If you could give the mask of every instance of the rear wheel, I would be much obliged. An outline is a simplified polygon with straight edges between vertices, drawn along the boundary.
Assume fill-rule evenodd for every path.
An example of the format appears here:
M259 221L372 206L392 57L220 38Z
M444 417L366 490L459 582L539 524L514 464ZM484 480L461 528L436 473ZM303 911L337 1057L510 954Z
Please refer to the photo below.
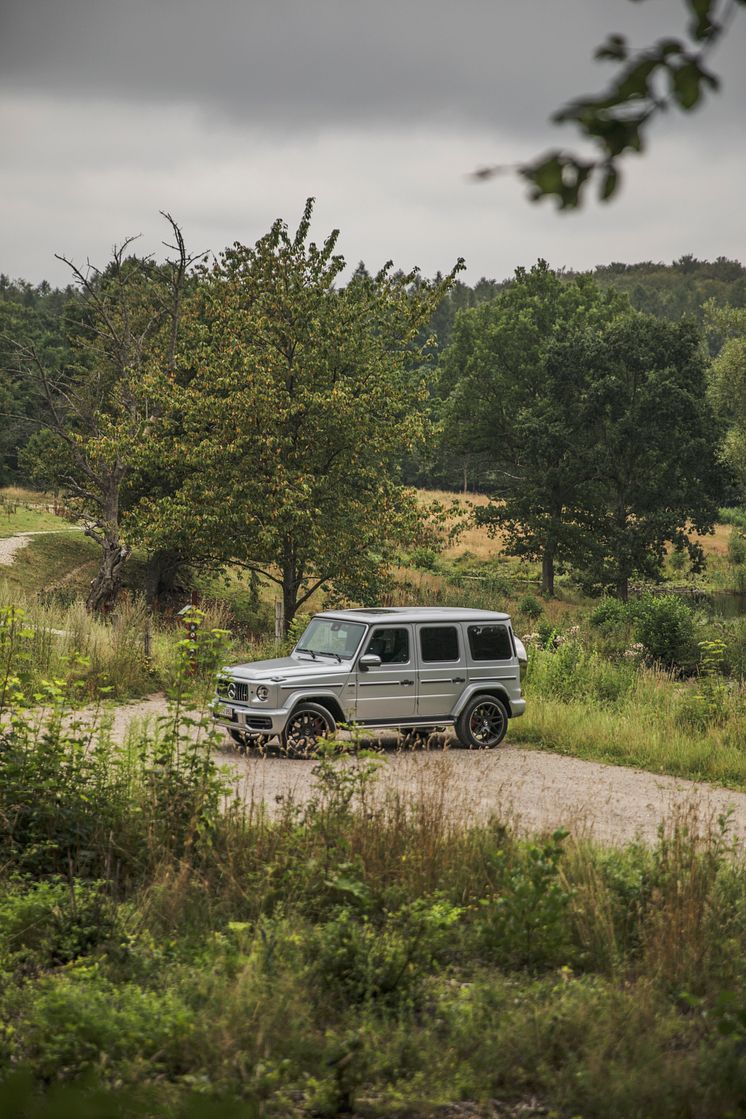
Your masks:
M282 743L286 753L291 756L309 756L313 754L319 739L334 737L336 724L330 713L320 705L312 703L302 703L295 709L288 720L282 735Z
M505 736L508 725L508 713L505 704L496 697L488 695L478 695L471 699L458 719L456 726L457 737L464 746L473 749L493 748L499 745Z

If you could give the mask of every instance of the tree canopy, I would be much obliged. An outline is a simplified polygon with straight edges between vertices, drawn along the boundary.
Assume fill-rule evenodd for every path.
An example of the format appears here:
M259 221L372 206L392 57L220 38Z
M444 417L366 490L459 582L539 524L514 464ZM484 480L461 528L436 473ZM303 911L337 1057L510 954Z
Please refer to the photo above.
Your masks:
M360 270L344 288L336 285L345 261L336 251L337 230L320 245L308 240L313 205L310 199L295 234L280 219L252 248L236 243L202 272L195 296L185 313L174 370L154 369L148 378L148 392L159 405L142 448L143 459L172 475L180 469L184 477L173 494L158 500L144 498L136 511L135 528L151 545L188 538L192 550L213 562L235 562L277 584L281 591L286 624L317 589L368 601L379 598L395 540L415 537L419 520L414 496L397 481L400 456L418 445L428 432L426 383L418 371L427 344L417 338L455 274L435 284L416 282L416 274L393 274L389 264L374 277Z

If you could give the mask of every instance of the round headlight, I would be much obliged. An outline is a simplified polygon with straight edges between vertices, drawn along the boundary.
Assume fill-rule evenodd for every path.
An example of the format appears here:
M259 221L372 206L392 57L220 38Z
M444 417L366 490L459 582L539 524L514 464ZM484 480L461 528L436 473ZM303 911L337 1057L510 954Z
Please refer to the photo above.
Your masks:
M256 689L256 698L262 702L266 701L269 695L269 689L264 685L259 685Z

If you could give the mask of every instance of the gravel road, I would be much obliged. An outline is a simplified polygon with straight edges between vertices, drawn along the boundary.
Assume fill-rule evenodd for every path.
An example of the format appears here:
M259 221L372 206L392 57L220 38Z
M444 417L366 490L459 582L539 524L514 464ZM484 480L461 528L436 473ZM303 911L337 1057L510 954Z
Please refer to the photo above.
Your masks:
M746 794L621 766L606 765L505 744L495 751L473 752L458 748L400 749L398 737L389 734L381 740L384 761L379 779L380 788L394 787L431 801L436 798L444 810L466 818L483 818L495 812L522 831L539 831L561 826L603 842L617 844L637 839L654 842L660 822L682 812L705 827L723 813L731 812L730 835L746 840ZM255 755L241 756L228 748L220 753L220 761L236 770L245 797L266 801L270 808L289 796L302 803L313 790L313 761ZM115 709L114 734L121 739L132 719L157 716L166 712L166 700L158 696Z
M0 538L0 566L9 566L13 564L17 552L28 546L32 537L60 532L83 531L79 526L72 526L68 528L56 530L40 530L23 532L8 537Z

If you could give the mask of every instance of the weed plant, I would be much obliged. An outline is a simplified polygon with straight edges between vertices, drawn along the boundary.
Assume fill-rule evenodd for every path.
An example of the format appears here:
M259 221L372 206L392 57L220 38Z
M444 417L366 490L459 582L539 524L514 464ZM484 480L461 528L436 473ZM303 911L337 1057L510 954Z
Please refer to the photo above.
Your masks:
M229 796L199 726L181 718L178 694L171 715L152 740L99 754L90 778L80 755L95 748L59 719L45 739L29 732L22 711L3 743L3 753L25 749L27 784L3 781L0 921L0 1098L41 1117L59 1107L104 1106L116 1115L198 1115L214 1106L255 1116L430 1114L440 1104L498 1099L502 1106L599 1117L736 1115L746 1102L744 998L746 931L746 869L722 819L698 835L686 815L670 822L653 849L600 850L561 831L528 842L496 820L473 824L443 810L449 765L437 768L435 783L406 796L377 788L378 758L328 743L316 768L316 794L305 804L286 801L272 813ZM35 828L20 825L30 793L49 804L51 782L42 759L50 734L58 744L57 765L76 766L81 781L56 784L58 815L42 814Z
M0 582L0 657L10 655L17 662L26 695L33 700L45 680L59 680L71 685L68 698L90 703L104 696L121 700L173 687L180 675L180 642L184 635L183 625L150 615L141 597L121 596L114 614L106 620L90 616L81 600L75 600L68 606L53 605L28 598ZM199 643L195 654L197 679L202 682L214 679L215 672L223 662L236 658L237 648L229 639L227 608L216 603L200 611Z

